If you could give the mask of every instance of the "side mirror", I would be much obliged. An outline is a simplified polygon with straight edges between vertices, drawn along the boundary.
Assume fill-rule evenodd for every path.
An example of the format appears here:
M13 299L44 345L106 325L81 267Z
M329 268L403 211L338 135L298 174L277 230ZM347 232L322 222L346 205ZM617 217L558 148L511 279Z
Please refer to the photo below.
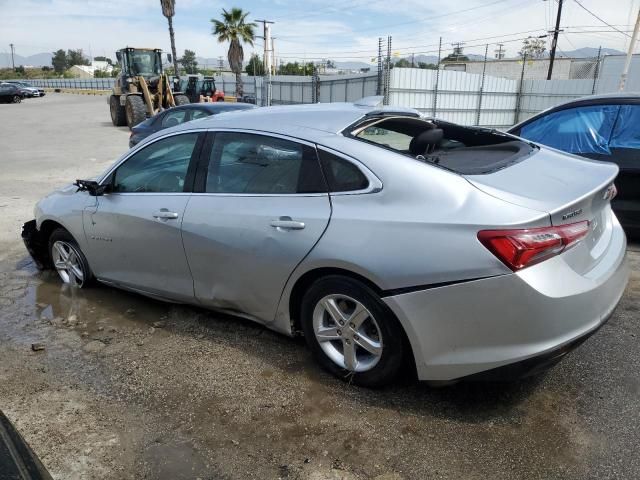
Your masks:
M92 196L101 196L108 192L110 186L109 184L101 185L97 182L92 180L81 180L79 179L73 184L78 187L78 191L86 191Z
M172 63L173 59L172 61L172 54L167 54L167 59L168 63Z
M122 55L120 51L119 51L117 52L116 53L116 57L119 63L120 62L122 61Z

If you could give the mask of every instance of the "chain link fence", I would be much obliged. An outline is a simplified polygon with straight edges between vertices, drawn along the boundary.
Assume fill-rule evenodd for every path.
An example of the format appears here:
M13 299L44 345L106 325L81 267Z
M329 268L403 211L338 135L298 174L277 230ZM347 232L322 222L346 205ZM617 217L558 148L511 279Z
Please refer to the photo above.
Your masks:
M346 75L280 76L271 76L272 105L284 105L323 102L353 102L364 97L382 94L386 104L415 108L427 116L462 124L499 128L507 128L547 108L587 95L617 91L624 56L598 56L590 58L573 59L560 57L554 61L553 80L546 80L550 59L484 59L479 61L453 62L442 62L439 69L391 68L391 62L385 62L383 72ZM113 78L65 79L29 80L35 87L110 90L115 82ZM264 106L266 102L266 78L243 75L244 95L253 99L257 105ZM236 80L234 75L215 76L216 86L230 96L235 92ZM633 61L625 91L640 90L640 62Z

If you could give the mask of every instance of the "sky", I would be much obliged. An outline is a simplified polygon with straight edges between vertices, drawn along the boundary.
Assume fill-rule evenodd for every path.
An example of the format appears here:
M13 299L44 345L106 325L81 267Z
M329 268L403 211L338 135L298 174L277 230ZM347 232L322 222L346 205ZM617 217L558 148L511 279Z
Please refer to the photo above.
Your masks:
M222 9L237 6L250 13L248 20L267 19L275 22L272 26L276 56L280 62L329 59L337 61L358 61L370 63L377 53L378 37L392 36L392 52L397 56L416 54L437 55L439 38L443 41L443 56L451 52L453 42L465 42L465 53L484 53L486 43L490 43L489 55L501 41L508 57L516 55L525 36L543 35L554 26L558 0L298 0L236 0L232 2L213 0L176 0L174 23L178 55L186 49L194 50L198 56L212 58L226 55L227 45L218 43L211 33L211 18L219 18ZM125 46L158 47L170 52L167 23L162 14L159 0L0 0L0 52L9 52L9 44L14 43L16 53L25 56L59 49L82 48L86 55L115 57L114 51ZM583 47L607 47L626 51L640 4L640 0L564 0L559 51L568 51ZM257 38L254 46L245 46L245 58L253 51L262 52L262 40ZM600 20L581 8L580 4L598 16ZM259 26L257 35L263 34Z

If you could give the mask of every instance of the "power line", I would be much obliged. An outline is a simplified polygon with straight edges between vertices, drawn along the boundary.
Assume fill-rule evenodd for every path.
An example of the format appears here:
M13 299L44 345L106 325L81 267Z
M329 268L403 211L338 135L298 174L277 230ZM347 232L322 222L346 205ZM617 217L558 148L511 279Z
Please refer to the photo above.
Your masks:
M578 5L584 10L604 24L608 26L619 33L620 33L630 38L631 38L631 36L624 32L616 28L612 25L607 22L590 10L586 7L578 0L574 0L574 2Z

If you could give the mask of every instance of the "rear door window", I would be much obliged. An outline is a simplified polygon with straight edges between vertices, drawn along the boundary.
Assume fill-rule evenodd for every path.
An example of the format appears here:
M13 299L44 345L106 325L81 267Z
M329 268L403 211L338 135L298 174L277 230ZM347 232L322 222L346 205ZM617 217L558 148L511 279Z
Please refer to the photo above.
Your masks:
M609 143L616 120L620 106L616 105L593 105L595 106L576 107L551 113L523 126L520 131L520 137L571 153L578 154L589 154L610 155Z
M193 110L191 114L191 120L194 120L207 117L210 116L210 113L204 110L202 110L196 109L198 110Z
M187 111L183 109L183 110L170 111L166 113L162 121L162 128L169 128L180 124L186 122Z
M318 193L327 191L318 160L315 148L299 143L270 136L242 133L223 132L216 134L207 171L205 192L210 193L247 194L281 194Z

